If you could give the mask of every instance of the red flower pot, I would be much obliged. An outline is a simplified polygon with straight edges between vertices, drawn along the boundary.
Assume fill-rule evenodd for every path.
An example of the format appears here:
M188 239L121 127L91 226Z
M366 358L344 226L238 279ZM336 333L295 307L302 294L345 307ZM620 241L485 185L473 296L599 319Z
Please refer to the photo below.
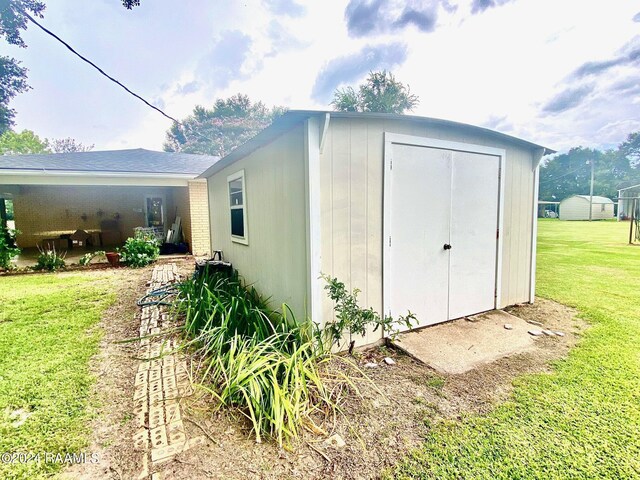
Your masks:
M119 266L119 254L115 252L107 252L105 255L107 259L107 260L112 267L116 267Z

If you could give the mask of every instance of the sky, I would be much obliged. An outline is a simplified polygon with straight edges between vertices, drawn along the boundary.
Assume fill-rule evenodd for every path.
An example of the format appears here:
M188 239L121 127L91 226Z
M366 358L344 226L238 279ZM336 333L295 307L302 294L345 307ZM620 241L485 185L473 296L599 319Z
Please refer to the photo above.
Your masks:
M388 69L421 100L412 113L487 127L562 151L577 146L607 148L616 146L631 132L640 130L640 3L636 0L322 0L276 0L216 1L141 0L141 6L127 11L118 0L49 0L41 23L128 87L177 119L187 117L196 105L211 106L215 100L243 92L253 100L294 109L330 110L334 89L362 83L370 71ZM22 35L29 48L20 48L0 42L0 54L14 56L29 70L30 91L17 96L10 105L18 111L16 130L29 129L46 138L71 137L98 150L136 148L160 150L171 122L112 83L33 25Z

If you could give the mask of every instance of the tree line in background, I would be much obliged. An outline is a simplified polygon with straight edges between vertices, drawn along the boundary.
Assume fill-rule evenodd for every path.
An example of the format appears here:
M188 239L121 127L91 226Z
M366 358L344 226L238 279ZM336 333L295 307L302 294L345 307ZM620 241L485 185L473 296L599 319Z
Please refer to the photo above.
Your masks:
M540 184L539 199L545 201L560 201L572 195L588 195L590 191L591 171L591 166L589 162L594 161L594 195L603 196L613 199L617 197L618 189L640 183L640 131L628 135L627 139L615 148L604 151L590 148L576 147L571 149L566 153L558 155L544 162L540 170Z
M211 108L196 106L192 114L179 123L174 123L167 133L163 149L168 152L178 152L219 156L224 156L271 124L273 120L285 112L285 107L276 107L268 108L261 102L252 103L247 95L238 94L226 99L218 99Z
M42 139L32 131L28 130L24 130L20 133L9 130L3 133L0 137L0 155L31 154L65 153L74 152L83 152L90 151L95 145L85 145L72 138L54 139L50 140L46 138Z
M174 123L167 133L164 147L164 151L223 156L255 135L265 128L286 111L286 108L278 106L268 108L261 102L252 103L247 95L238 94L226 99L218 99L211 109L197 105L192 114L178 123ZM391 73L384 70L379 72L370 72L365 82L356 89L352 87L336 90L331 104L336 111L379 112L402 114L413 109L419 102L418 97L410 93L409 87L396 80Z
M192 114L179 123L174 123L167 133L164 150L169 151L223 156L258 133L286 111L284 107L268 107L261 102L252 102L247 95L238 94L226 99L218 99L211 108L196 106ZM594 162L595 177L594 194L614 198L619 188L640 182L640 132L634 132L616 148L605 151L579 147L545 161L540 171L540 200L557 201L575 194L589 193L591 167L588 162ZM17 95L31 88L27 82L27 70L14 58L0 55L0 154L55 153L85 151L93 149L70 138L55 140L41 139L31 131L13 132L16 111L9 107L9 102ZM331 104L336 111L403 113L413 110L419 103L418 97L410 92L409 87L396 80L389 71L371 72L364 83L355 88L351 86L336 90ZM36 0L0 0L0 35L10 44L26 48L20 32L27 28L29 14L37 18L42 18L46 3ZM140 4L139 0L122 0L123 7L130 9Z

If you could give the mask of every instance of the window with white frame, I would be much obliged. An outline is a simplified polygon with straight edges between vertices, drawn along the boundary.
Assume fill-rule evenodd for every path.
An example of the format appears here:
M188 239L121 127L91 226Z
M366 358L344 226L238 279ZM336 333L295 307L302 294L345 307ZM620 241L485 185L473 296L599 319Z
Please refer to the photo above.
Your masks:
M244 169L227 177L229 193L230 215L230 224L232 241L245 244L248 244L247 220L246 201L246 194Z

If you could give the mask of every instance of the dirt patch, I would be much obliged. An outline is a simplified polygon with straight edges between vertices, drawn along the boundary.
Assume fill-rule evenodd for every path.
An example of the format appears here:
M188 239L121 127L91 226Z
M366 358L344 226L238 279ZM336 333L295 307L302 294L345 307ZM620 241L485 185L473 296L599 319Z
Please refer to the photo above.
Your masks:
M512 390L512 380L517 376L528 373L551 372L550 363L554 360L566 357L569 351L578 341L587 324L576 316L577 311L564 305L538 297L535 304L524 304L506 308L507 312L528 321L541 323L546 329L563 332L565 337L549 336L535 337L536 350L506 357L463 374L448 376L444 392L449 400L449 405L445 406L445 411L448 417L458 417L462 412L487 413L496 402L505 400ZM532 329L539 329L538 325L532 325Z
M97 276L104 278L106 274L112 277L107 279L115 288L117 299L106 311L99 325L104 333L100 346L100 352L92 359L91 369L96 378L91 397L91 409L92 419L90 426L93 433L87 451L99 455L99 463L95 464L90 463L75 465L64 472L62 479L124 479L137 478L141 468L139 452L134 452L132 439L135 428L133 417L133 402L134 378L139 362L136 358L139 342L125 343L116 343L138 337L140 324L139 317L140 310L136 305L136 300L144 295L153 269L153 265L139 269L122 268L96 271ZM182 265L185 272L192 269L193 259L173 259L169 261Z
M527 353L510 356L460 375L441 375L395 350L379 347L358 353L354 360L372 381L361 379L356 382L362 396L349 395L342 404L342 410L337 418L315 419L326 432L324 436L305 431L288 449L279 449L272 441L256 444L246 422L237 414L228 411L212 412L215 403L201 393L183 400L182 409L192 435L200 435L205 432L209 439L206 445L180 455L164 469L166 479L242 478L257 479L302 478L377 478L381 471L401 459L411 449L419 446L433 425L443 419L458 418L464 413L486 413L511 393L513 379L521 374L550 371L549 362L565 356L578 339L586 324L575 318L575 310L541 298L535 305L526 305L510 308L509 312L528 320L541 321L548 328L565 332L565 337L541 337L536 339L537 348ZM325 445L324 439L336 433L347 443L342 449ZM346 370L342 362L334 362L330 368ZM382 360L391 357L397 363L388 366ZM363 368L368 362L375 362L379 367Z
M206 445L181 453L160 468L164 479L187 479L376 478L385 469L404 457L408 451L419 446L434 424L443 419L457 418L465 413L486 413L511 393L513 378L523 374L550 371L549 361L565 357L587 325L576 318L574 309L540 298L536 304L508 308L509 313L525 319L541 322L550 329L565 332L565 337L541 337L536 339L536 349L526 353L510 356L460 375L441 375L393 349L378 347L357 353L353 360L368 377L369 381L337 359L328 367L333 370L350 370L361 396L344 391L340 414L335 418L315 418L326 434L303 431L300 437L285 449L279 449L274 442L267 440L260 444L256 444L247 421L238 413L225 410L215 411L215 402L201 390L181 401L181 409L188 438L206 435ZM117 344L113 342L136 336L139 324L135 300L143 294L151 273L149 269L113 271L120 285L118 300L106 313L101 325L105 332L100 354L94 360L92 368L98 377L93 396L99 401L91 427L94 432L90 451L100 453L100 464L76 466L66 471L65 478L136 478L141 469L139 452L133 450L132 398L137 344ZM325 438L337 433L347 444L339 449L325 445ZM173 261L186 275L193 270L193 260ZM391 357L396 364L388 365L382 360ZM373 362L379 366L365 369L364 364Z

